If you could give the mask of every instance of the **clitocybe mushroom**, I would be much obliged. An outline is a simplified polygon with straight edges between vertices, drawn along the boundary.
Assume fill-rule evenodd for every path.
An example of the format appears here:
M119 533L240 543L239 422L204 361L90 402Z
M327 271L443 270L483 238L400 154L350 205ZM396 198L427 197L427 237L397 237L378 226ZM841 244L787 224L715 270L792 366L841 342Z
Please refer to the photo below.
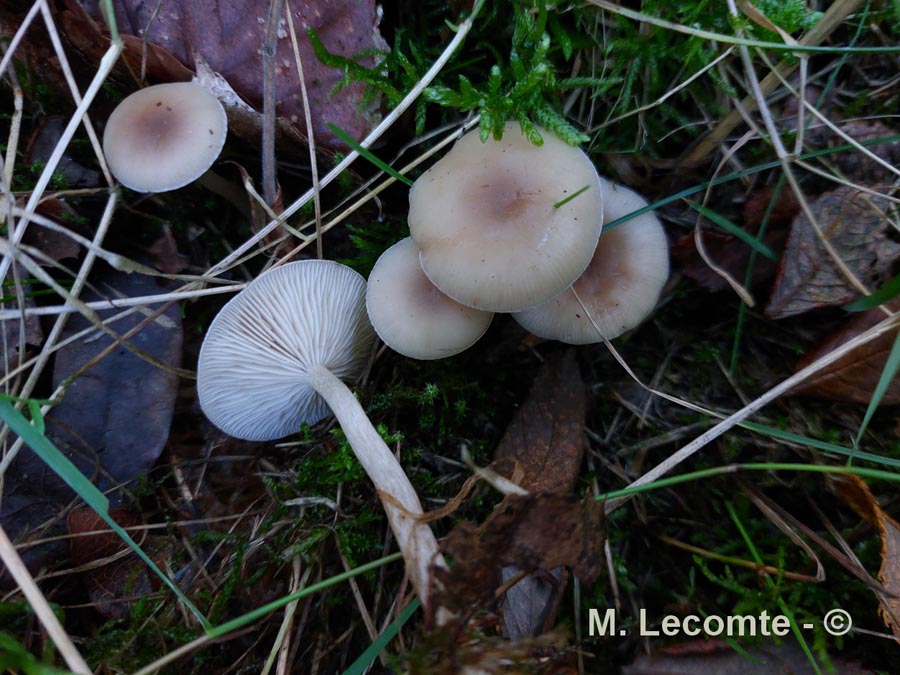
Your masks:
M462 137L447 154L416 181L410 191L409 227L411 235L420 249L421 266L432 283L449 296L467 306L495 312L518 311L540 303L565 290L587 267L600 235L602 211L599 177L587 154L545 131L543 146L535 146L521 132L516 123L508 123L501 141L481 142L477 130Z
M588 268L570 288L551 300L512 315L522 326L539 337L575 344L587 344L601 341L601 334L610 340L637 326L654 308L667 279L669 271L668 245L662 225L652 212L647 212L603 233ZM605 222L611 222L647 206L647 201L631 190L604 180L602 186Z
M375 336L365 312L365 280L350 268L328 260L306 260L281 266L265 273L227 303L211 323L201 349L198 366L198 395L202 410L213 423L228 434L247 440L273 440L297 431L302 423L316 423L333 411L355 453L379 493L415 589L424 605L428 605L432 565L444 565L431 529L415 519L424 512L408 477L342 379L357 378L365 364Z
M366 303L369 318L377 334L390 348L407 357L424 360L448 357L467 349L485 333L493 317L492 313L465 306L450 298L435 287L424 274L419 263L419 251L414 241L407 237L386 250L379 258L372 270L367 284Z
M210 91L200 85L188 81L151 86L138 91L125 98L108 118L103 139L104 154L111 172L123 185L139 192L161 192L177 189L199 178L213 163L221 152L227 133L227 118L223 106Z

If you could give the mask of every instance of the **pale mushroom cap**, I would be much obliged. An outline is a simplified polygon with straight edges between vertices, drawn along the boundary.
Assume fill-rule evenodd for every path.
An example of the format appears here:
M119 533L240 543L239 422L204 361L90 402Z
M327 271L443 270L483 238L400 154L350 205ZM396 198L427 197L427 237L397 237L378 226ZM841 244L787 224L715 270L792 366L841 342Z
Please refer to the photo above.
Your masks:
M227 118L224 109L216 97L204 87L190 82L178 82L152 86L139 90L122 101L108 119L103 138L104 153L111 172L124 185L138 192L160 192L177 189L195 180L211 166L221 152L227 133Z
M570 285L587 266L599 238L602 209L598 174L585 152L566 144L550 132L543 131L544 146L534 146L514 123L509 123L501 140L482 143L476 130L459 139L450 152L417 180L410 191L409 228L421 252L421 264L427 276L439 289L462 304L484 310L506 312L524 309L553 297ZM559 204L582 189L582 193L563 204Z
M572 288L581 299L605 337L612 339L637 326L655 307L669 274L668 244L661 224L653 212L647 212L603 233L590 264L582 276L568 289L558 296L538 306L513 314L514 319L535 336L575 344L586 344L602 341L596 329L587 317ZM647 202L633 191L603 180L604 222L610 222L646 206Z
M200 406L211 422L230 435L247 440L259 441L276 439L298 431L302 423L312 424L331 414L327 404L307 383L307 374L313 365L323 366L341 379L355 378L362 372L375 337L365 311L365 280L349 267L327 260L305 260L284 265L262 275L229 301L211 323L200 351L197 388Z
M485 333L493 317L492 313L464 306L438 290L429 280L421 269L418 248L413 240L407 237L385 251L379 258L370 275L367 286L366 304L369 318L377 334L390 348L407 357L424 360L437 359L455 355L471 346Z

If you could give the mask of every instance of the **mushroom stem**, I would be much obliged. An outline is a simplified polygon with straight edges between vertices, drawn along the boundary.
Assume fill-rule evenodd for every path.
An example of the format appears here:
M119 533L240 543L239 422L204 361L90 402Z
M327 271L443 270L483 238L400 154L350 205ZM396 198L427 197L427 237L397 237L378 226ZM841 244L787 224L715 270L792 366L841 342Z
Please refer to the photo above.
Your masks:
M325 367L318 365L309 368L309 383L326 401L343 430L357 458L376 487L403 556L415 591L424 606L429 607L432 576L431 567L447 567L440 552L436 538L428 525L416 519L424 513L418 496L398 461L376 430L363 409L346 384Z

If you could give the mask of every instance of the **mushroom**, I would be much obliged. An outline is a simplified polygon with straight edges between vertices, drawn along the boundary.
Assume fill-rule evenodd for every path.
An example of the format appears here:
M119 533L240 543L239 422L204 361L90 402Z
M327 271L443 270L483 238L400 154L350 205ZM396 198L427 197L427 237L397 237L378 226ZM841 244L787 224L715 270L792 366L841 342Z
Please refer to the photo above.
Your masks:
M444 566L436 540L429 527L416 519L424 510L399 462L376 431L361 406L342 380L358 377L365 365L375 336L365 311L365 280L350 268L328 260L304 260L277 267L260 276L225 305L210 325L199 355L197 388L200 405L207 417L224 432L242 439L258 441L273 440L297 431L303 423L313 424L327 416L330 409L339 422L351 447L378 491L414 587L423 604L428 606L432 565Z
M190 82L175 82L144 88L125 98L109 117L104 133L103 148L110 171L124 185L138 192L161 192L177 189L197 179L211 166L221 152L227 133L226 113L217 98L203 86Z
M410 192L409 229L420 250L421 267L433 284L450 297L467 306L498 312L518 311L543 302L565 290L587 267L600 235L602 210L599 177L587 154L545 131L543 146L533 145L512 122L508 124L501 140L481 141L477 130L462 137L446 155L415 181Z
M535 336L575 344L587 344L601 341L601 334L609 340L637 326L655 307L669 274L668 244L661 223L652 212L646 212L604 232L587 269L566 291L545 303L513 314L514 319ZM647 206L647 202L634 191L603 179L602 190L605 222L611 222Z
M407 237L389 248L379 257L369 277L366 295L366 306L369 318L379 337L392 349L407 357L425 360L449 357L467 349L485 333L493 317L493 313L464 306L438 290L426 277L419 262L419 251L414 241Z

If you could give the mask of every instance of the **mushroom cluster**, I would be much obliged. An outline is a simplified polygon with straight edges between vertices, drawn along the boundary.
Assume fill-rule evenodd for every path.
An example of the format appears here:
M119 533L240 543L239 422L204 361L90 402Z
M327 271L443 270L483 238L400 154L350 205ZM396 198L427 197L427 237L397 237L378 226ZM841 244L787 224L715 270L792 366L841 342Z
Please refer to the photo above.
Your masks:
M177 189L195 180L208 170L223 149L227 133L227 116L221 103L207 88L191 82L173 82L144 88L125 98L110 115L104 131L103 149L110 171L125 186L139 192L163 192Z
M538 336L579 345L611 339L638 325L654 308L669 274L668 250L664 230L653 212L642 213L601 235L605 225L648 206L637 193L599 177L590 158L546 131L542 147L532 144L514 123L509 123L501 140L481 141L476 131L463 136L451 150L413 184L410 194L409 226L411 237L388 249L376 264L368 282L367 305L371 322L382 341L399 353L419 360L450 356L470 347L486 330L494 312L509 312L523 327Z

